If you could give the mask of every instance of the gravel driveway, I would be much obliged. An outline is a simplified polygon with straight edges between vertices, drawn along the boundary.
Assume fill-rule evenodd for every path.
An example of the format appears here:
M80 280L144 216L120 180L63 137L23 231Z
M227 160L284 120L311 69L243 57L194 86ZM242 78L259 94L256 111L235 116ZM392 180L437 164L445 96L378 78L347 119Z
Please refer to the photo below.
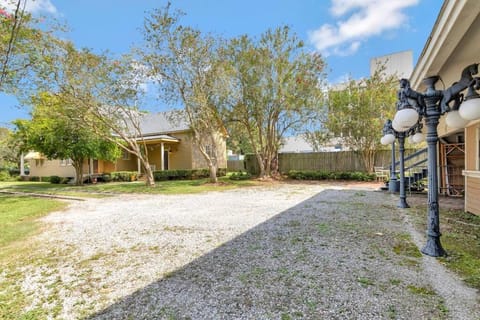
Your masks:
M480 319L478 293L464 286L432 258L419 256L409 250L414 243L424 240L409 225L401 210L396 208L397 197L358 185L280 184L276 185L190 195L133 195L73 203L66 211L54 213L43 219L49 226L37 239L43 242L42 255L56 258L22 268L27 277L22 285L23 291L33 297L32 308L46 300L54 285L56 289L56 300L61 302L55 317L62 319L255 319Z

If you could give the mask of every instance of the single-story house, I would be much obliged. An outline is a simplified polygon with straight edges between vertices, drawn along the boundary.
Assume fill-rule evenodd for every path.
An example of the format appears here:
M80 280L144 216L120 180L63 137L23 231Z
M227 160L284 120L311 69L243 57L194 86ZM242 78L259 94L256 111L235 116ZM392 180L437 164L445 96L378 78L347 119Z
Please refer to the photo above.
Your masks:
M425 87L422 83L423 78L439 74L446 88L460 79L462 70L469 65L480 62L480 53L478 44L480 43L480 0L445 0L429 37L410 77L411 88L424 93ZM445 116L442 116L438 125L439 141L439 158L438 169L440 193L455 195L465 195L465 211L480 215L480 120L470 121L465 128L459 129L450 128L446 125ZM437 85L437 89L444 89L440 81Z
M147 149L150 166L153 171L185 169L199 169L208 168L207 163L194 141L190 127L186 122L172 117L170 112L155 113L143 115L140 122L140 130L143 135L137 139L144 141ZM75 177L75 171L69 159L46 159L41 153L31 151L22 158L30 164L30 176L44 177L46 176ZM140 162L136 156L124 151L121 157L114 162L90 159L84 163L84 172L91 175L121 171L135 171L141 174L142 170ZM219 133L218 138L221 148L217 159L219 168L227 168L226 133Z

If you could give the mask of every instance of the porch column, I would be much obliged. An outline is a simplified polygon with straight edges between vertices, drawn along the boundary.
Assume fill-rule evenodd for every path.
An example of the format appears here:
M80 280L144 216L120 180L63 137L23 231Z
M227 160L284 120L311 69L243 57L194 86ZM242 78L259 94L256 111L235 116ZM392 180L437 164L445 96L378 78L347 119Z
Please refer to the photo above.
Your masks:
M139 176L141 173L141 163L139 158L137 156L137 172Z
M93 160L91 157L89 160L89 175L92 175L93 173Z
M161 142L161 146L160 150L161 154L161 171L164 171L164 144L165 143Z
M20 176L25 176L24 163L24 154L22 151L20 161Z

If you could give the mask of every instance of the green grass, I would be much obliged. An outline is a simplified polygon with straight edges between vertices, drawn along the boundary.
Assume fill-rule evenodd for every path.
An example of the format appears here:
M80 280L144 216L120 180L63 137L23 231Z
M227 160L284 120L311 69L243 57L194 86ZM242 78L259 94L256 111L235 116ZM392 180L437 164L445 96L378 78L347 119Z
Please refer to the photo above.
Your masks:
M65 208L67 204L62 202L49 199L12 196L0 194L0 231L0 247L5 246L15 241L23 239L37 231L38 225L36 218L43 216L52 211L59 210Z
M480 216L476 216L472 214L463 212L462 210L440 210L440 227L442 234L441 241L442 245L447 252L448 256L440 258L438 260L451 270L460 275L466 283L473 288L480 289ZM417 230L425 233L426 227L426 206L421 206L410 211L414 218Z
M93 185L91 184L80 186L57 184L53 184L45 182L0 182L0 190L9 191L27 192L45 194L50 194L72 196L89 197L101 195L128 193L153 194L187 194L211 191L218 191L236 188L246 186L252 186L258 183L252 180L239 180L241 181L230 180L226 177L221 177L218 184L208 183L208 179L188 180L177 180L156 182L155 187L147 187L144 182L139 181L133 182L100 183Z

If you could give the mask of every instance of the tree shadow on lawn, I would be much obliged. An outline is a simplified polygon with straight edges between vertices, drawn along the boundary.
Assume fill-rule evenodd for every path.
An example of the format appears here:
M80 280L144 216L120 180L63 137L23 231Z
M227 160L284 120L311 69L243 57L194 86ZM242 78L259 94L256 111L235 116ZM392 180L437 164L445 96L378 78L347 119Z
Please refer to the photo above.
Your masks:
M135 292L94 315L88 319L301 319L390 318L446 318L442 299L434 294L422 276L420 265L421 258L398 252L397 247L410 238L403 227L403 220L390 195L378 192L355 190L334 190L328 189L262 223L179 269Z

